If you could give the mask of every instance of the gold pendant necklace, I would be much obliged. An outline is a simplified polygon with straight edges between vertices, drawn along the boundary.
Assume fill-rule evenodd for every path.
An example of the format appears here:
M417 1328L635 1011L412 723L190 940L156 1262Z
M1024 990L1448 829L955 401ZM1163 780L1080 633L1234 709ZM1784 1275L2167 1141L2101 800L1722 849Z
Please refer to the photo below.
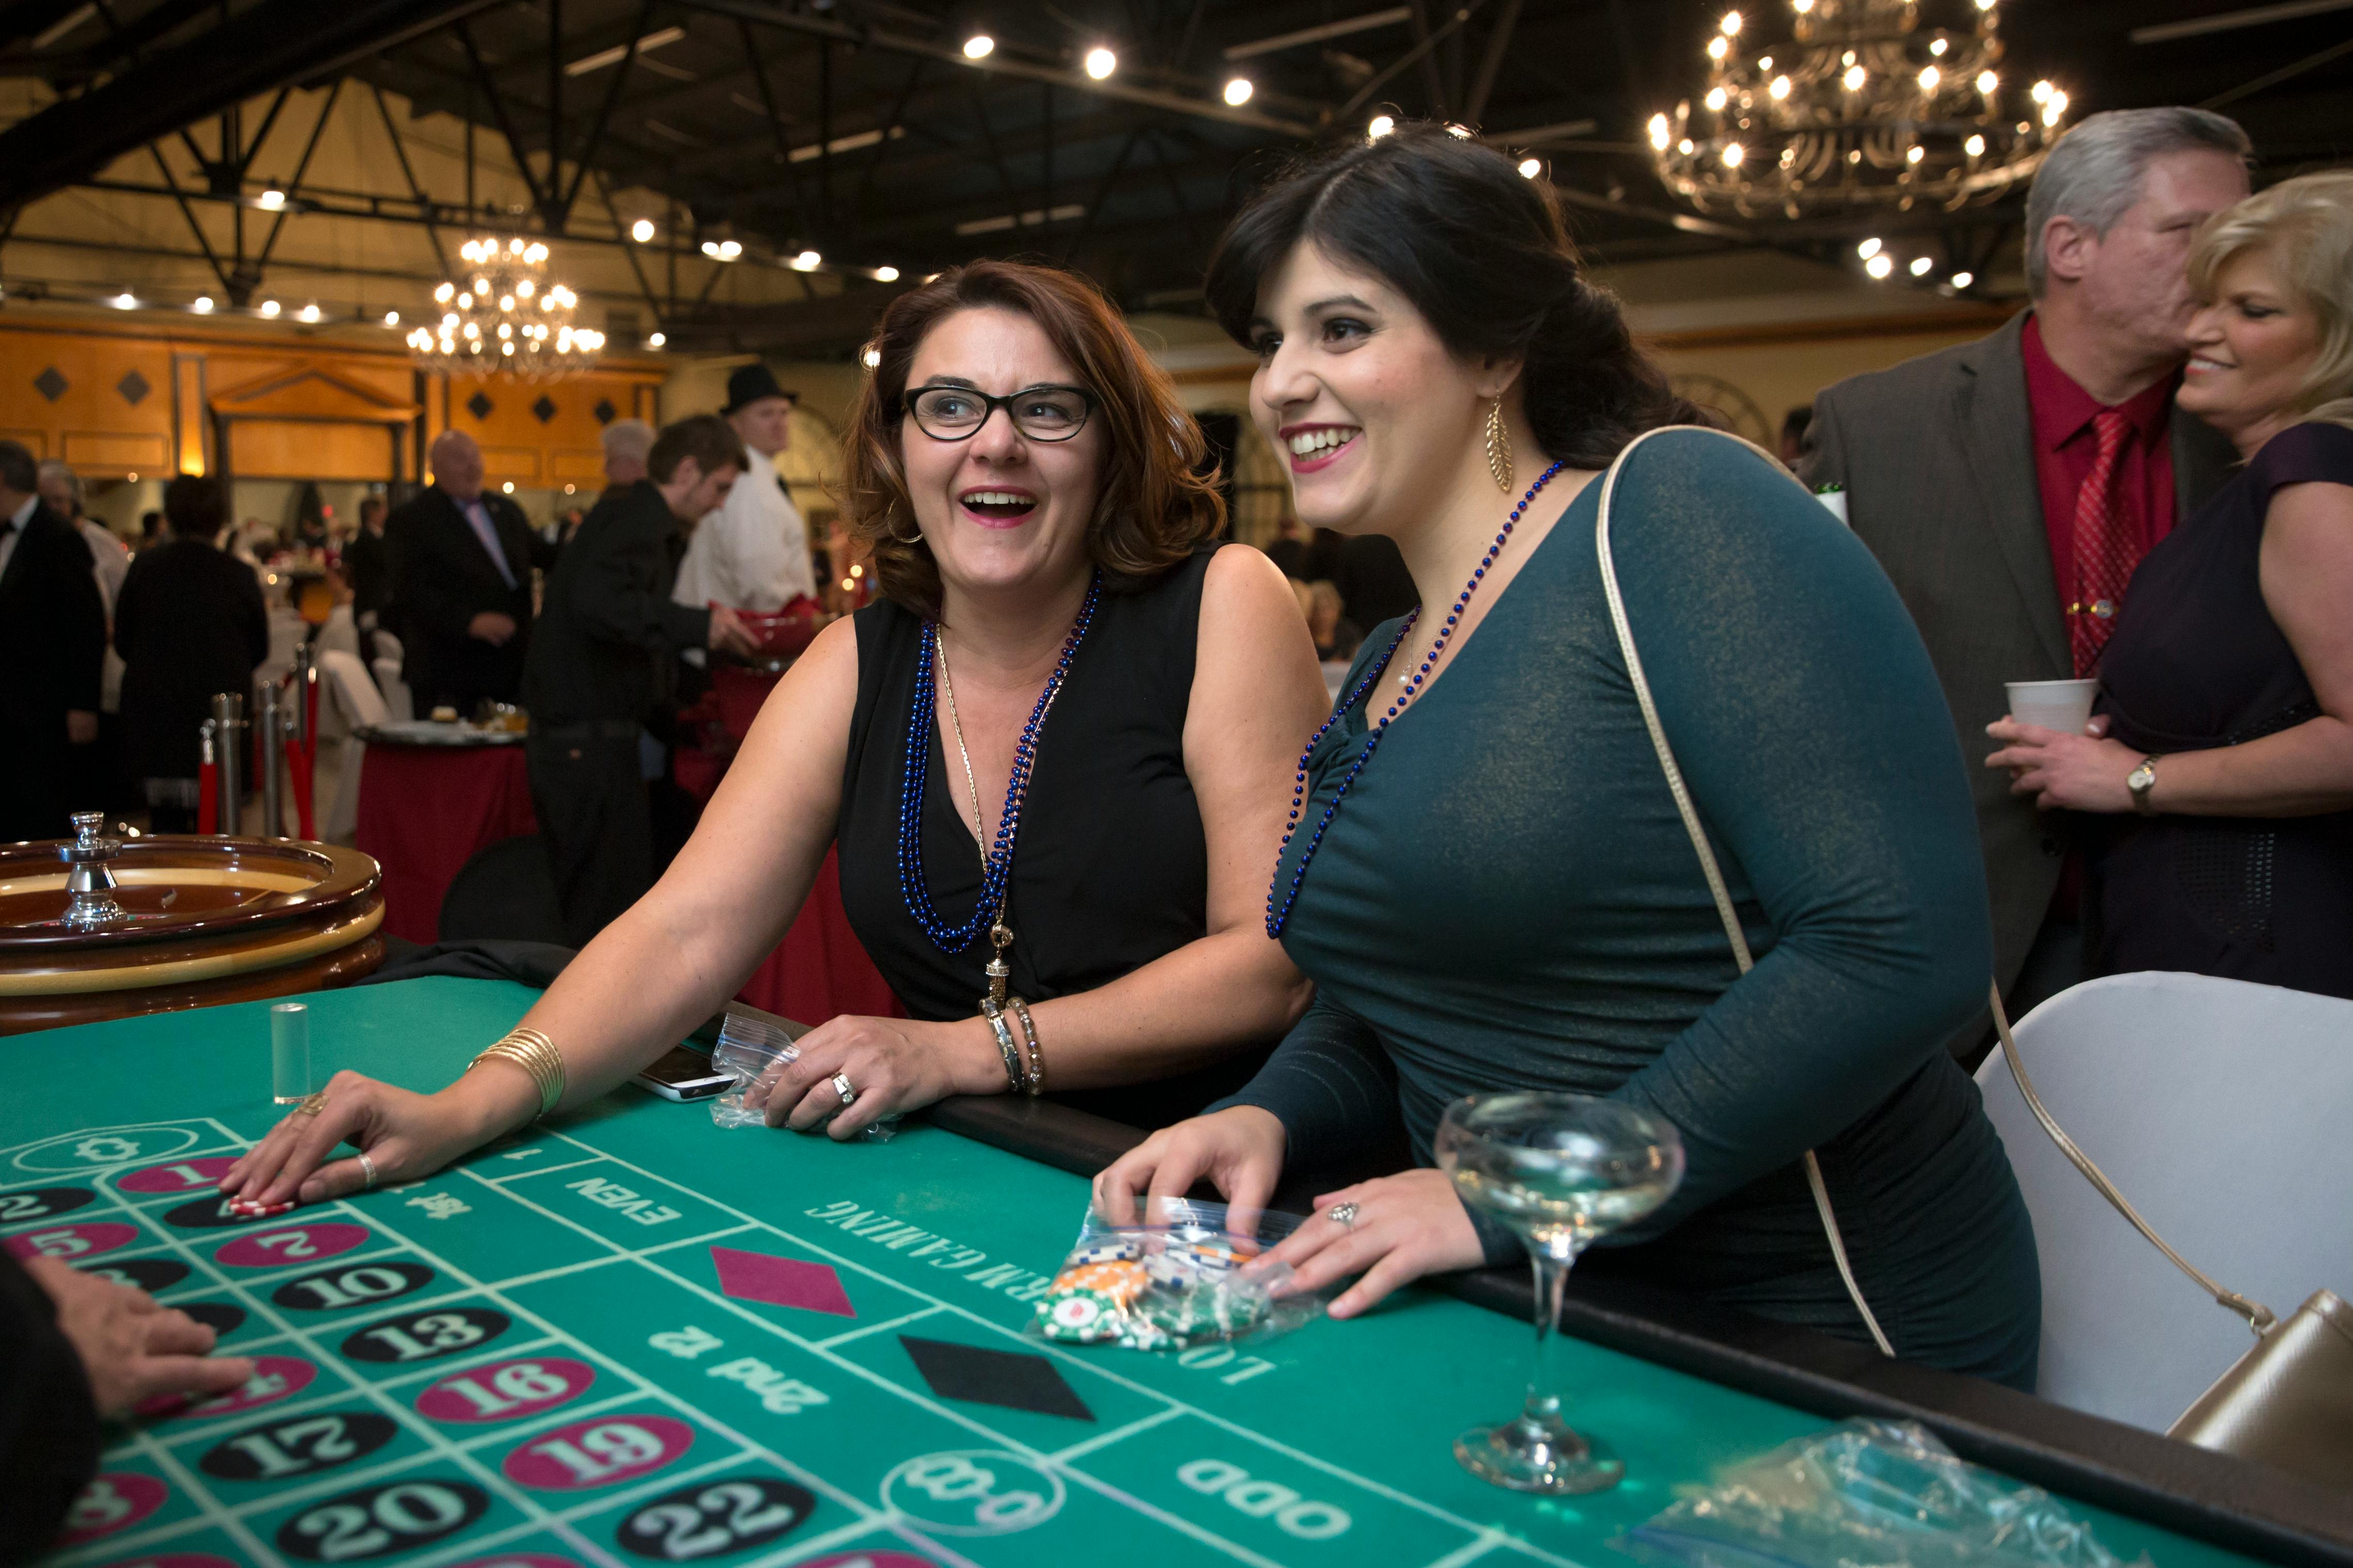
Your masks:
M972 805L975 841L986 872L987 861L987 833L982 803L958 712L944 637L936 637L934 645L940 667L940 689L945 698ZM1005 921L1001 896L989 930L995 953L984 972L990 986L984 1009L1005 1006L1010 970L1007 955L1016 937Z

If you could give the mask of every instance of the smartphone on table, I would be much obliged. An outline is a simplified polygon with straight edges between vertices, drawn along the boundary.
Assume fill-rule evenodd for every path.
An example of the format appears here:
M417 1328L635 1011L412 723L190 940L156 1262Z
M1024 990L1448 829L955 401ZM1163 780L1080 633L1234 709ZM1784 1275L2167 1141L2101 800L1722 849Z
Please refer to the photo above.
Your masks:
M675 1047L634 1077L635 1083L668 1100L684 1102L714 1097L729 1088L734 1080L730 1073L715 1068L708 1057L683 1047Z

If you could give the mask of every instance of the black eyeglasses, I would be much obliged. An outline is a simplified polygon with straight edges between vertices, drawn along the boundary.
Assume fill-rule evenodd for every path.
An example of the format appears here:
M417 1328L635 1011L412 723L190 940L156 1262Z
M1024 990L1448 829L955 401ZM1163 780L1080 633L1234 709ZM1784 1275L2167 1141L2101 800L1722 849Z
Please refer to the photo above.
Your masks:
M1004 408L1018 431L1028 438L1047 442L1067 441L1080 432L1097 399L1080 386L1036 385L1000 398L964 386L933 384L909 390L904 396L904 406L925 434L942 441L959 441L975 436L998 408Z

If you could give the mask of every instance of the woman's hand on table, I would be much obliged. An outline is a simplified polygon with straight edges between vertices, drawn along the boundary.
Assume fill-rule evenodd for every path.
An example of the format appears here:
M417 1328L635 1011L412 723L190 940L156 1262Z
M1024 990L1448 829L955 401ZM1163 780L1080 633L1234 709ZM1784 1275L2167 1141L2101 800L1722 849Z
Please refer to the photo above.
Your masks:
M1366 1310L1400 1287L1422 1276L1476 1267L1484 1260L1483 1246L1448 1175L1435 1169L1420 1169L1358 1184L1315 1198L1316 1214L1290 1237L1250 1266L1256 1269L1280 1261L1294 1270L1280 1295L1324 1289L1355 1274L1362 1277L1329 1304L1329 1315L1342 1320ZM1332 1217L1333 1206L1345 1204L1356 1205L1346 1225Z
M293 1110L228 1170L219 1185L224 1195L268 1204L323 1202L393 1182L419 1179L527 1118L539 1103L532 1081L519 1069L491 1071L468 1074L436 1095L420 1095L345 1070L331 1079L317 1111ZM329 1158L345 1141L364 1152L375 1171L373 1183L357 1157Z
M1139 1192L1149 1201L1185 1196L1198 1182L1208 1179L1228 1202L1229 1229L1250 1235L1282 1173L1288 1135L1280 1119L1263 1109L1242 1105L1187 1121L1159 1131L1099 1173L1092 1184L1094 1210L1112 1225L1139 1224Z
M1985 767L2008 769L2013 776L2011 794L2034 796L2038 809L2067 809L2100 813L2126 813L2134 809L2126 778L2141 763L2144 754L2104 736L2108 721L2104 714L2090 721L2090 734L2077 735L2005 719L1988 725L1988 735L2003 745L1986 759Z
M882 1116L918 1110L951 1095L1002 1092L1008 1083L987 1022L977 1019L949 1023L843 1015L813 1029L797 1042L797 1058L775 1068L745 1091L745 1109L763 1111L768 1125L807 1131L824 1123L829 1137L849 1141ZM847 1079L855 1098L846 1106L833 1080L838 1074Z

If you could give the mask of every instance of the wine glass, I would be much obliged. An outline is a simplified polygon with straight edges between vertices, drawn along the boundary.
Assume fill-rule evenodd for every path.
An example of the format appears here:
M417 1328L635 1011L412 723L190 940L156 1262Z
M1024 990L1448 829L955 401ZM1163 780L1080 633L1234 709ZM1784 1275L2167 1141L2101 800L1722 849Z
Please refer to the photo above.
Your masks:
M1515 1091L1471 1095L1449 1106L1434 1139L1434 1156L1467 1206L1488 1214L1517 1234L1530 1250L1535 1281L1536 1368L1525 1407L1517 1418L1464 1432L1453 1448L1462 1467L1493 1484L1523 1491L1573 1494L1606 1489L1623 1479L1622 1461L1599 1453L1563 1420L1551 1354L1566 1278L1577 1255L1599 1235L1647 1216L1673 1193L1683 1174L1684 1155L1679 1134L1665 1120L1625 1102L1566 1092Z

